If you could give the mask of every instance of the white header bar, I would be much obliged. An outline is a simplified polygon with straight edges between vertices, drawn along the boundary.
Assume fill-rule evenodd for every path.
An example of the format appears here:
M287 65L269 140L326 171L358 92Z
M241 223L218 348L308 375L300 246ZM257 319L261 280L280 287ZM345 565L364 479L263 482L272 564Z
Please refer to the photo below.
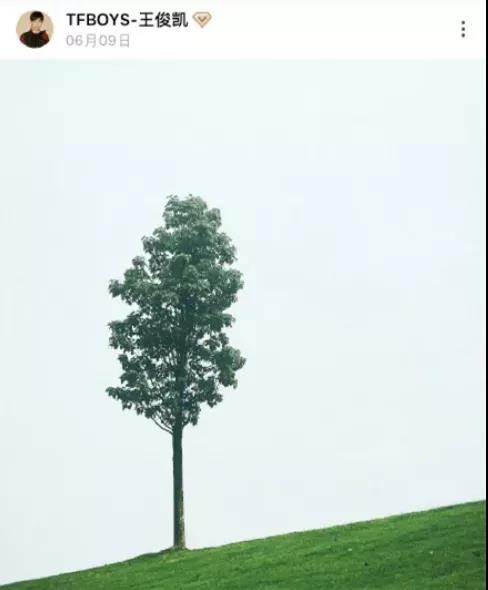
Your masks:
M26 2L17 0L0 0L0 59L330 59L473 59L485 57L485 2L477 0L301 0L292 2L288 0L172 0L105 1L39 0ZM29 16L35 8L47 16L42 24L48 32L48 42L42 47L31 48L19 40L19 36L30 27Z

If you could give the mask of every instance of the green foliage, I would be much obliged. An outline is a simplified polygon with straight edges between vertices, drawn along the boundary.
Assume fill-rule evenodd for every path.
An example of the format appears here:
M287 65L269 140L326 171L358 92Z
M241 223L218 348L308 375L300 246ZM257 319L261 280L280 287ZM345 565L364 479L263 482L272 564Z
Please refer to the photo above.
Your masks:
M6 586L3 590L140 590L303 590L480 590L484 588L485 550L485 502L464 505L329 529L310 531L233 544L217 548L146 555L128 561L90 570Z
M144 255L134 258L123 279L111 281L109 289L113 297L119 297L133 308L126 318L109 324L111 332L110 345L119 351L119 360L123 370L120 386L107 388L108 395L121 401L123 409L133 409L151 419L162 428L171 433L189 424L197 425L201 404L205 403L212 407L223 399L219 387L237 387L236 373L246 362L239 351L230 346L226 330L234 323L234 318L226 311L236 300L237 294L243 285L241 273L232 266L236 256L234 247L228 236L220 230L221 220L219 209L209 209L201 198L190 196L184 199L172 196L168 200L163 215L164 225L155 229L151 236L142 238Z

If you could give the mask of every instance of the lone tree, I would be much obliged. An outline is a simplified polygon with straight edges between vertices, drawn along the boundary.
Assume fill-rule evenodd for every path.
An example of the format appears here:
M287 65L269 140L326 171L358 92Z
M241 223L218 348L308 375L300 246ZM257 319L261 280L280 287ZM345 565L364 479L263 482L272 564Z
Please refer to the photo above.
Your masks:
M184 426L197 424L202 403L207 403L211 408L223 399L219 387L237 386L236 373L246 363L239 351L231 347L225 330L233 324L234 318L226 311L236 300L237 293L243 286L241 272L231 267L235 260L235 249L229 237L219 229L221 225L220 210L209 208L201 198L192 196L182 199L170 195L163 213L164 225L155 229L152 236L142 238L144 255L134 258L123 279L110 281L109 291L113 297L119 297L133 308L127 317L110 323L110 346L118 350L122 371L120 386L107 388L107 393L121 402L123 409L132 409L150 419L161 429L171 435L173 456L174 549L185 549L182 455L182 438Z

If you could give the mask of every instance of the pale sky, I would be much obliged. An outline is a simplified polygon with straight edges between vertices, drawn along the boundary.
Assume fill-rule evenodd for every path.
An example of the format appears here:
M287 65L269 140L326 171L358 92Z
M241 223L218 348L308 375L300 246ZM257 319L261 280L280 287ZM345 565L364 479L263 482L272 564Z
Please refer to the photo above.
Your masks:
M166 194L197 194L222 211L223 227L235 242L246 285L233 312L237 319L230 338L247 359L237 390L229 390L219 407L204 410L199 425L184 432L184 471L188 546L197 548L485 498L484 262L484 63L480 62L297 62L94 63L52 62L0 63L2 87L0 118L0 264L0 373L0 583L91 567L166 548L172 544L171 438L142 417L126 411L103 390L117 383L120 368L108 343L108 322L124 315L128 309L108 295L108 280L119 277L141 250L141 238L160 224Z

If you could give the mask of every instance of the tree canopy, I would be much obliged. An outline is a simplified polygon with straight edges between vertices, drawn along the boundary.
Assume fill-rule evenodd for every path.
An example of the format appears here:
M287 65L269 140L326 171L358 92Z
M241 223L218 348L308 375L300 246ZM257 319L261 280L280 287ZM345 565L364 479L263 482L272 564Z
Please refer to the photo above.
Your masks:
M246 363L239 351L231 346L226 331L235 321L227 310L236 301L238 292L243 286L242 274L232 266L236 258L236 251L229 237L221 229L221 217L219 209L209 209L203 199L193 196L182 198L171 196L167 201L163 215L164 224L142 240L144 255L135 257L122 280L112 280L108 288L112 296L120 298L132 308L127 318L110 322L110 345L120 352L118 356L122 369L119 386L107 388L107 394L121 402L124 409L132 409L152 420L162 429L172 434L176 429L180 431L188 424L197 424L202 404L214 406L222 400L221 387L237 387L236 372Z

